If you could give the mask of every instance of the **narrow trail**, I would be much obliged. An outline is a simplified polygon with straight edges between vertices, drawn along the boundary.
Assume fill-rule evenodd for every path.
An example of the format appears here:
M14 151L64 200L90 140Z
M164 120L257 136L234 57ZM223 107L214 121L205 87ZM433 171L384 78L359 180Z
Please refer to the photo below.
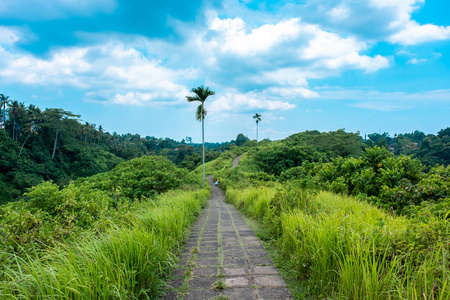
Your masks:
M258 299L292 299L291 293L258 238L246 223L238 211L231 205L226 203L224 194L219 188L215 187L211 175L207 179L211 189L211 196L205 208L192 228L191 234L183 251L168 288L164 299L213 299L221 296L225 299L253 300Z
M233 160L231 169L236 167L238 165L241 158L243 154L242 154L238 156Z

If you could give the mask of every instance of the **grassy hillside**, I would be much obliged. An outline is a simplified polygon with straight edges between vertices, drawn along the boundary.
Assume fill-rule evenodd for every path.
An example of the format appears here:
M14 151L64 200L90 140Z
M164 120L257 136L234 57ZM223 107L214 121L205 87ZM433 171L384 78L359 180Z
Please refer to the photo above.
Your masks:
M363 299L450 299L449 265L450 225L447 218L450 213L449 167L438 166L427 173L419 161L407 156L394 156L381 148L367 148L359 157L335 158L330 161L303 160L300 166L288 168L278 175L263 172L259 153L272 151L270 146L251 150L242 157L240 165L234 169L221 169L214 173L226 191L227 200L260 225L259 235L276 248L276 261L283 267L297 299L310 298L315 299L332 298Z
M153 298L161 291L164 278L176 261L176 255L189 231L189 227L195 219L209 195L209 189L198 189L201 178L176 167L173 163L162 157L143 157L119 165L110 172L79 180L62 189L50 182L42 183L28 192L23 200L5 205L0 208L1 253L0 294L3 299L32 299L36 298L71 299Z

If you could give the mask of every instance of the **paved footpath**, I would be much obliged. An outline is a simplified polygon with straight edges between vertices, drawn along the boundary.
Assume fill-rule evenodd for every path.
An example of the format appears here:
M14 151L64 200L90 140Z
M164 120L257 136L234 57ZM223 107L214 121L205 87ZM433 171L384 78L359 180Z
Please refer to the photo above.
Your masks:
M213 184L211 176L207 179L211 188L211 197L192 229L191 234L183 251L179 262L173 274L164 299L237 299L241 300L252 299L264 299L268 300L283 299L291 299L291 294L281 276L259 240L243 219L239 212L229 204L225 203L225 197L222 191Z

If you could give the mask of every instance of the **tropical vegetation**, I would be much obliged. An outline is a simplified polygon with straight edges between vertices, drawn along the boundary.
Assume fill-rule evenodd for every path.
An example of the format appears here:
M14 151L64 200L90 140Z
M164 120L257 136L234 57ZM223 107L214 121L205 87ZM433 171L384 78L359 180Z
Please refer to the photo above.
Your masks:
M0 95L0 215L0 297L7 299L123 299L157 298L162 295L165 281L189 232L189 228L209 196L209 188L202 188L202 175L212 174L219 179L227 199L247 216L268 247L273 247L274 259L280 267L297 299L450 299L449 267L450 164L450 128L442 129L436 135L419 132L391 135L376 133L363 137L358 133L349 133L342 129L328 132L310 131L294 134L280 141L252 140L240 132L232 142L193 144L189 137L179 143L173 139L105 132L102 126L80 122L78 115L61 109L27 106L4 95ZM205 111L203 106L206 98L215 93L206 88L187 99L200 102L197 117L203 122ZM242 155L238 167L230 168L231 162L237 155ZM257 127L261 115L254 114Z

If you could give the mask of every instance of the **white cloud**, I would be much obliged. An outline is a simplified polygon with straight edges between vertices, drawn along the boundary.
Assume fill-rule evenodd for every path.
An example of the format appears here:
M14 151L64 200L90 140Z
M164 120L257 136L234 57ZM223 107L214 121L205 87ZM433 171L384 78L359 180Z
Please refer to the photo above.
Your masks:
M9 59L1 66L0 75L4 81L17 82L35 85L54 85L61 86L65 85L74 86L86 90L86 100L101 100L109 103L139 105L153 104L159 101L172 102L178 99L183 99L188 92L186 88L178 82L185 77L192 77L193 69L183 70L173 70L162 66L160 62L148 59L135 49L116 43L84 47L61 48L52 52L48 59L40 59L27 54L11 54L0 47L0 54L9 55ZM97 89L97 93L88 93L93 89ZM109 94L110 100L104 96ZM101 94L102 90L107 92Z
M272 87L265 90L263 94L268 94L273 96L271 97L281 97L290 99L303 98L318 98L319 94L318 93L308 89L301 87L287 87L289 88L284 87L280 88L281 87Z
M70 48L56 52L51 55L51 59L47 60L38 59L30 55L21 55L8 53L10 58L6 64L0 69L0 76L7 80L19 81L28 84L54 84L58 85L65 84L81 87L87 86L87 83L82 82L78 76L74 76L75 74L80 75L86 73L91 67L84 57L88 49L78 48Z
M414 64L418 64L422 63L427 62L427 59L418 59L414 58L410 60L406 63Z
M335 21L339 21L343 20L348 19L350 15L350 11L348 7L346 5L342 4L338 6L337 6L330 10L329 14L331 18Z
M223 20L216 17L212 22L209 29L218 32L219 36L210 43L218 48L223 52L230 52L242 55L254 55L261 52L267 51L275 45L276 45L289 40L295 39L299 33L300 29L299 20L298 18L291 19L286 21L282 21L274 25L270 24L266 24L258 28L253 29L247 34L245 30L245 23L241 18L233 19L227 19Z
M268 100L263 98L259 95L253 92L246 93L232 92L228 92L207 106L208 111L212 113L226 111L243 111L259 109L260 110L287 110L295 108L296 106L287 102L276 100Z
M302 50L301 58L310 59L318 59L318 62L314 65L325 67L332 70L337 69L345 70L346 69L362 69L369 73L389 66L389 60L383 56L377 55L373 57L370 57L366 55L360 55L359 52L367 49L367 43L359 41L354 37L349 37L343 38L336 34L321 30L316 26L310 26L309 30L314 33L314 37L309 42L308 46Z
M177 100L173 101L173 94L168 94L164 90L160 92L158 91L153 91L152 93L130 92L126 93L125 95L121 94L116 94L109 102L116 104L131 106L163 106L179 104L182 97L174 98ZM183 95L188 94L188 90L182 90Z
M393 34L390 38L390 41L394 43L399 43L405 45L415 45L427 42L437 41L442 40L446 40L450 39L450 26L440 26L429 24L421 25L414 21L410 21L406 23L403 29L397 33Z
M308 73L297 68L291 68L282 68L272 71L268 71L263 73L261 78L254 78L259 81L265 82L269 82L282 85L304 86L308 86L308 81L307 83L306 77L312 77L312 74Z
M331 69L362 69L369 73L374 72L380 69L388 67L390 63L388 59L382 56L378 55L374 57L370 57L365 55L360 55L356 52L353 52L337 58L327 59L322 61L322 63Z
M353 53L358 51L365 50L367 47L366 43L357 41L355 37L342 38L336 34L320 30L315 26L313 30L315 35L313 39L309 41L309 46L302 51L302 57L308 59L322 58L339 57L345 55L349 53Z
M20 38L18 31L12 28L4 26L0 26L0 44L6 45L13 44L21 39Z

